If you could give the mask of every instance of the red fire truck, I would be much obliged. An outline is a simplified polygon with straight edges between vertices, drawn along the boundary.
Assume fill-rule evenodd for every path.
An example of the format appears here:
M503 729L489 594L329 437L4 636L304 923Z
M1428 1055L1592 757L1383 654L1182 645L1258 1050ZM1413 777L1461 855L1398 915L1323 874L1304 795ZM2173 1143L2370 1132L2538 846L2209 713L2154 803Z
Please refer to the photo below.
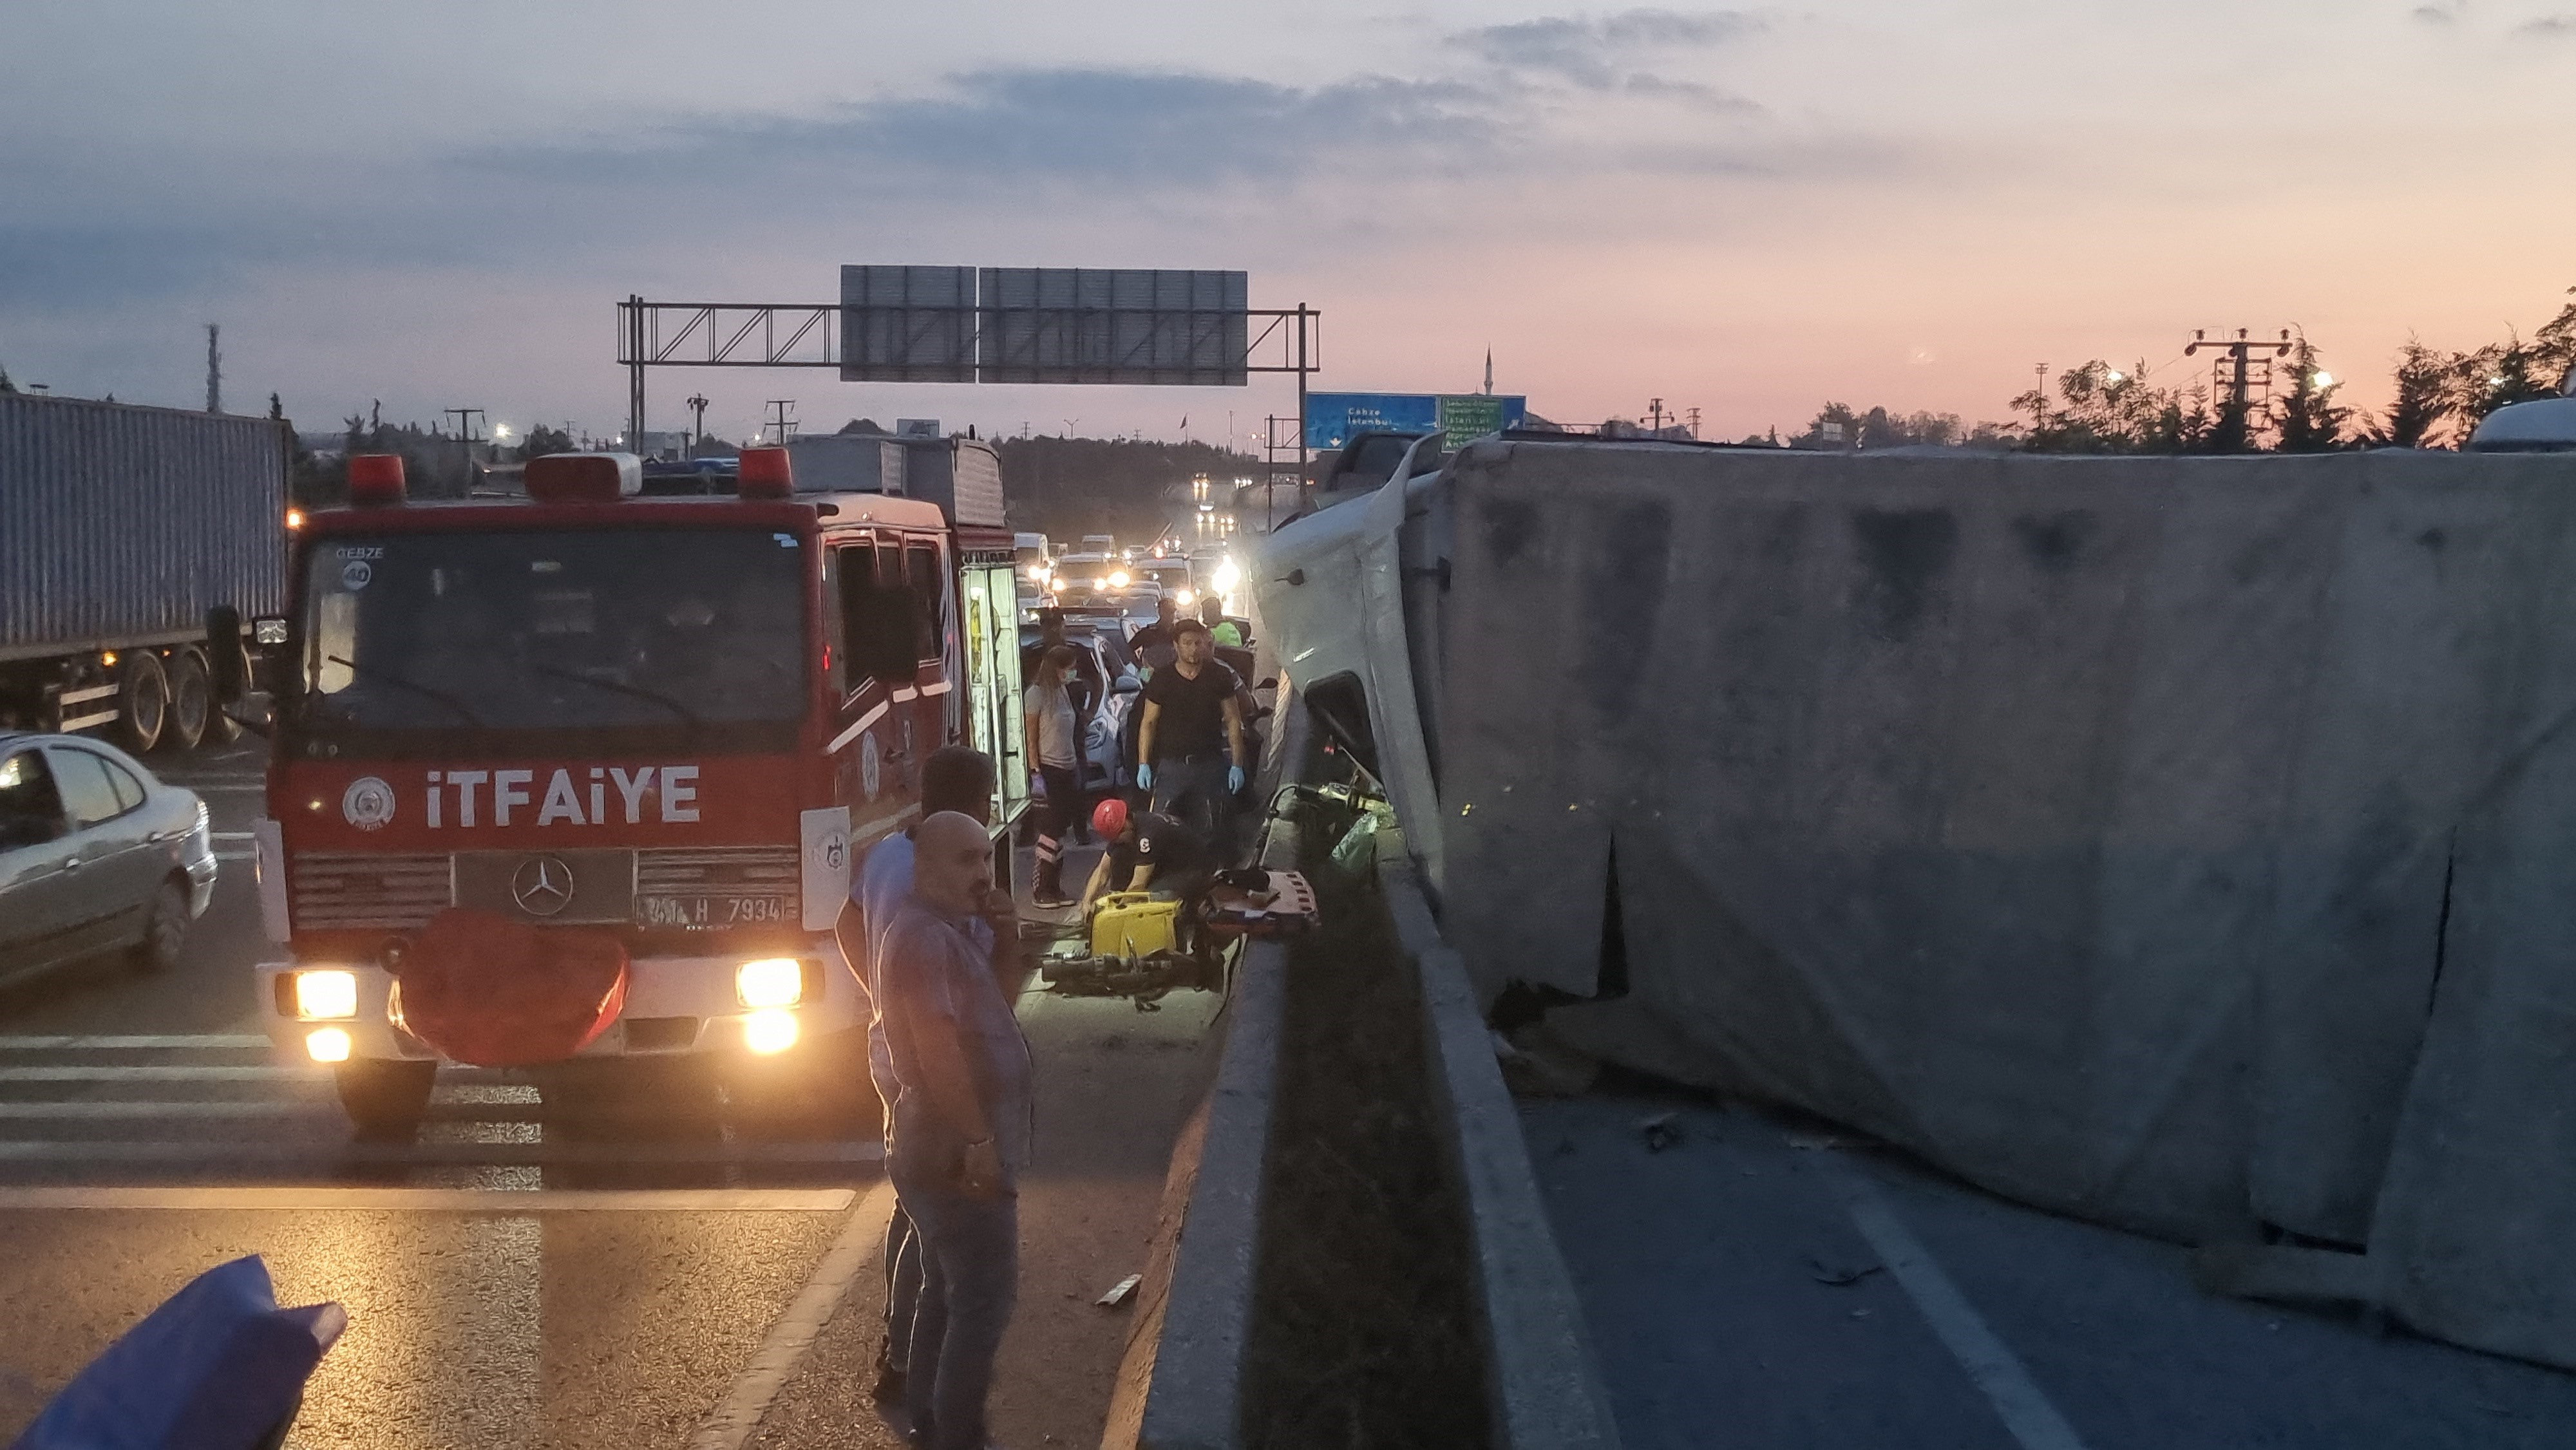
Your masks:
M654 496L633 456L585 453L532 460L523 499L407 504L398 459L353 458L348 508L313 513L297 540L272 705L267 817L255 829L262 918L280 957L259 967L259 997L272 1041L295 1061L333 1064L348 1117L363 1136L410 1138L443 1061L536 1067L559 1055L594 1084L646 1059L694 1059L794 1082L800 1061L817 1083L863 1082L859 983L834 933L856 857L916 814L924 758L944 743L969 743L997 759L997 879L1008 880L1007 829L1026 802L1010 532L953 520L921 498L796 491L785 451L749 449L733 483L692 474L685 496ZM614 991L568 1004L486 976L484 994L427 1021L430 955L464 941L505 942L535 981L554 958L615 965ZM446 981L491 963L436 962Z

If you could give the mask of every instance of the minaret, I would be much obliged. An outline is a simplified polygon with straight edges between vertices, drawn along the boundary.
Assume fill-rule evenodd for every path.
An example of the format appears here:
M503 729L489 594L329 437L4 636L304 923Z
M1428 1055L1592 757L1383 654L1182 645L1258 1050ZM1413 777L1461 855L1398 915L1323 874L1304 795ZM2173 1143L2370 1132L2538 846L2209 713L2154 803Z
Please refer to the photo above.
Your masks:
M1494 393L1492 352L1489 346L1486 358L1483 391L1485 395L1490 396Z

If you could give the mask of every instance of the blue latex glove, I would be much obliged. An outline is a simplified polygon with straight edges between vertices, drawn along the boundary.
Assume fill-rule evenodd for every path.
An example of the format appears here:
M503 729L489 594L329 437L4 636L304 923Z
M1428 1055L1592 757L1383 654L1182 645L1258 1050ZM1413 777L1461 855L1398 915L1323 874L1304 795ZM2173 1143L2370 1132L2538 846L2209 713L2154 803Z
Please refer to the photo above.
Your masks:
M1139 788L1150 790L1153 784L1154 774L1152 765L1140 762L1135 773L1136 783Z
M1230 766L1228 780L1230 794L1240 794L1245 787L1246 773L1242 766Z

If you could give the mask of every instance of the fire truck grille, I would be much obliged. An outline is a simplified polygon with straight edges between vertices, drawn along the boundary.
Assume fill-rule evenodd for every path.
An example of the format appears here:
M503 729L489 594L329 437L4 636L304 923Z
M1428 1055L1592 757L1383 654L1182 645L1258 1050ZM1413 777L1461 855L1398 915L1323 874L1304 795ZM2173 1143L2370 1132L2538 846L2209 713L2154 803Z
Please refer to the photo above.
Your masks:
M413 930L425 926L435 913L453 902L453 888L449 856L442 854L392 855L348 853L298 852L292 859L289 879L292 920L296 927L309 930L358 929Z

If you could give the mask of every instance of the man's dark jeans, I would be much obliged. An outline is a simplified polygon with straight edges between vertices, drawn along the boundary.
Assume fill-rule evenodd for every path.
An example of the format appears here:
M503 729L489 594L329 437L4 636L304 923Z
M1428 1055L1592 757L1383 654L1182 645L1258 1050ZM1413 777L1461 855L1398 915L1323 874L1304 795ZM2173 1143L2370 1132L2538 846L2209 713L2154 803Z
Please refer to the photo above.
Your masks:
M1015 1192L981 1200L960 1191L947 1164L918 1163L898 1145L889 1163L889 1174L919 1237L923 1278L913 1322L906 1383L906 1403L920 1444L942 1450L985 1450L985 1411L996 1357L1015 1303L1018 1247Z
M1232 865L1234 801L1227 782L1232 761L1224 751L1156 761L1152 808L1202 831L1217 864Z

